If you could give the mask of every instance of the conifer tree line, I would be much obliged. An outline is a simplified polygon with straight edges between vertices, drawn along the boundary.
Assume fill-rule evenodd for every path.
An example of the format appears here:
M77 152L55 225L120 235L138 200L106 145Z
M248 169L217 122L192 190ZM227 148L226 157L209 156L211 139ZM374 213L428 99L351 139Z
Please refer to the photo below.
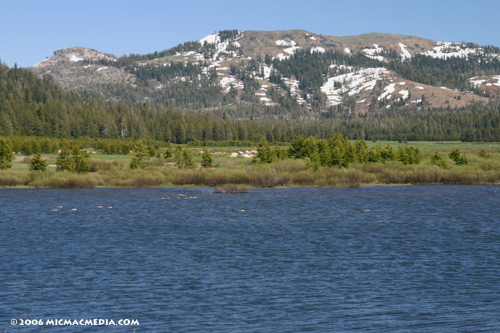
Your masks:
M354 162L361 163L371 163L393 161L399 161L406 165L411 164L419 164L421 160L420 150L410 145L401 146L396 150L389 145L383 146L379 144L369 148L364 139L360 139L353 143L339 133L328 139L318 139L312 136L307 138L300 136L295 137L289 148L271 147L267 140L262 139L259 144L257 157L253 162L270 163L287 158L300 159L307 159L311 167L316 170L321 166L329 166L348 167L349 164Z
M45 148L31 148L25 143L30 140L15 137L72 138L90 138L99 140L92 147L118 153L126 153L131 150L126 139L136 139L180 144L191 143L202 146L212 146L222 143L227 145L254 144L264 137L271 142L291 142L295 136L315 136L319 138L328 138L338 133L351 139L380 140L452 140L475 141L500 141L500 104L497 100L485 105L474 104L462 109L425 109L419 110L415 107L400 109L396 108L373 114L352 113L342 105L330 108L325 112L311 113L301 109L294 114L282 107L260 107L252 105L244 105L197 111L163 106L152 103L128 104L124 102L107 101L102 97L95 97L64 91L48 77L40 79L28 70L0 65L0 135L11 137L15 151L29 151L33 153L58 150L54 143L44 143ZM109 148L98 139L120 140L120 145L109 142Z

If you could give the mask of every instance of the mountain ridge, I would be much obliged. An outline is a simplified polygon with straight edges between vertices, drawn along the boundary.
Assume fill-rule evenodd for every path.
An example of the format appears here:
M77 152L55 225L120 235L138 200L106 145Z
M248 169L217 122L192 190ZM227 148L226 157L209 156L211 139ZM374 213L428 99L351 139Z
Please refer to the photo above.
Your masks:
M55 51L53 56L30 68L39 76L50 74L66 90L95 91L108 97L136 103L145 101L174 106L184 105L197 109L247 103L303 113L322 110L341 105L353 112L365 112L393 107L462 107L479 101L487 103L489 98L497 96L500 85L500 51L493 47L483 47L470 43L438 42L414 36L379 33L370 33L352 36L329 36L297 29L277 31L254 31L224 30L193 42L188 42L173 48L151 54L120 57L81 47L76 47ZM436 73L438 80L452 82L454 86L430 84L436 81L424 73L430 69ZM428 63L427 69L420 69L417 60ZM455 68L469 66L463 74ZM407 87L406 91L398 89L398 83ZM454 82L446 76L448 72L452 73Z

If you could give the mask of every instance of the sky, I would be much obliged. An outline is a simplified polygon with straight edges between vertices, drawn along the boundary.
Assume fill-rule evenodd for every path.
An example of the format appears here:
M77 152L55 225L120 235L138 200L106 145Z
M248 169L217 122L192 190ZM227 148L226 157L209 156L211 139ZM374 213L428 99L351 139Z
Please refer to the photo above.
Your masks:
M178 1L140 0L0 0L0 60L10 66L29 67L52 55L55 50L78 46L92 48L105 53L110 53L120 56L126 54L143 54L167 49L187 41L198 40L214 32L227 29L252 30L280 30L301 29L324 35L343 36L375 32L411 35L439 41L470 42L500 46L500 0L452 1L430 0L366 0L324 1L268 0L264 1L188 0Z

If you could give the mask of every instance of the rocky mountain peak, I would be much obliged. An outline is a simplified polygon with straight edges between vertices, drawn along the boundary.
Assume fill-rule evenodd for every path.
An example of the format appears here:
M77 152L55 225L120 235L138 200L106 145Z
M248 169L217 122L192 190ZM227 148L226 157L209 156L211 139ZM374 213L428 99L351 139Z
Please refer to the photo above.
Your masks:
M33 66L33 67L38 68L53 66L57 63L64 62L77 62L85 60L90 60L94 61L101 60L106 60L115 61L119 58L112 54L103 53L98 51L94 49L81 47L73 47L71 48L63 49L54 51L54 55Z

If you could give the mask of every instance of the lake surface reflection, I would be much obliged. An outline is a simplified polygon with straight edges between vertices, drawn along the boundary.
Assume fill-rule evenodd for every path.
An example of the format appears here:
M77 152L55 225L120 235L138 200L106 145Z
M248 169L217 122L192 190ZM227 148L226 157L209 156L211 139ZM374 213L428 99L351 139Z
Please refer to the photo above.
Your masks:
M29 316L34 302L33 319L138 319L139 326L117 326L114 332L250 332L346 331L401 332L441 332L500 331L500 186L409 186L405 187L372 187L356 189L326 189L310 188L258 189L246 194L210 194L211 189L103 189L69 190L1 189L0 195L0 331L26 331L26 327L12 326L9 320ZM43 332L113 332L113 326L45 326ZM180 193L191 199L177 198Z

